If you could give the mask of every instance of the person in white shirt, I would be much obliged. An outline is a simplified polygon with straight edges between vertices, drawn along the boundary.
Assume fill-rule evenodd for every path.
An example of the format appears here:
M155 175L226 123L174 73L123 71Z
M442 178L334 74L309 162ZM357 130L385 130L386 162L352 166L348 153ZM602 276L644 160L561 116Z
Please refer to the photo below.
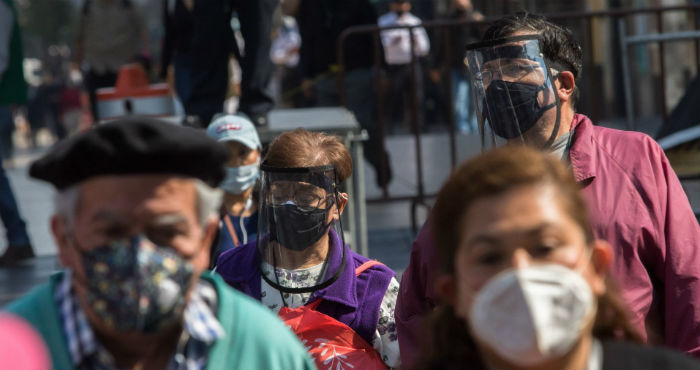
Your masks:
M396 65L409 64L411 60L410 51L411 53L410 35L408 29L392 29L381 32L382 43L385 51L385 58L388 65ZM410 13L411 5L408 0L393 0L390 4L390 12L383 15L377 20L380 27L401 26L416 26L421 24L421 19ZM428 36L423 27L413 28L414 44L414 54L419 57L427 55L430 49L430 44Z
M301 83L301 76L298 68L300 57L301 37L296 19L292 16L286 15L282 15L281 20L281 24L273 33L273 39L270 51L270 57L275 67L273 74L271 87L272 93L276 98L277 106L285 108L296 108L311 105L310 99L306 99L299 87Z
M387 76L389 80L389 102L390 106L388 110L392 121L403 121L404 107L404 99L409 99L408 103L413 104L410 99L411 85L412 74L411 55L412 50L416 58L426 56L430 49L430 42L424 27L416 27L412 29L413 35L413 45L411 45L411 35L408 29L392 29L381 31L381 38L387 65ZM390 11L379 18L377 23L380 27L403 26L417 26L421 24L421 19L410 13L411 3L407 0L392 0L390 4ZM416 80L417 100L419 104L422 100L422 74L420 64L417 62L413 71ZM419 105L419 123L422 119L422 110Z

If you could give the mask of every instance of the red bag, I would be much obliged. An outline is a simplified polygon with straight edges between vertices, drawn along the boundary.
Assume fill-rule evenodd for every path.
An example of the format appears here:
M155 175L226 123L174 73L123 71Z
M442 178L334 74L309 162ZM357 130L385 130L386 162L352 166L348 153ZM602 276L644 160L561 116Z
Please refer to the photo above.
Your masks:
M319 370L341 370L345 369L380 370L388 369L374 348L351 328L345 324L316 310L322 299L318 299L308 304L294 309L282 307L278 313L281 319L294 331L313 358ZM358 277L365 269L380 263L377 261L368 261L355 270Z

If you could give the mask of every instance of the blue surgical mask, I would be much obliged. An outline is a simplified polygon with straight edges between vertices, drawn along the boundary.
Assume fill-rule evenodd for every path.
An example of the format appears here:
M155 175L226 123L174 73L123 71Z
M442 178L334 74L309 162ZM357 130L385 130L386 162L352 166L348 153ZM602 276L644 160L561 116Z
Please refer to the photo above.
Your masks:
M226 168L226 176L219 186L220 188L229 193L234 194L240 194L254 185L259 176L259 167L257 163L239 167L232 167Z

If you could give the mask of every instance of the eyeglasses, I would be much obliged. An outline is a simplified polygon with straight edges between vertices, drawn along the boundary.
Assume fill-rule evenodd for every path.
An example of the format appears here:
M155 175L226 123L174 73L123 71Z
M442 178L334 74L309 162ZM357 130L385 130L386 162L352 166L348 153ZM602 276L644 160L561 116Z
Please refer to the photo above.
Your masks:
M274 184L270 192L269 200L272 205L276 205L293 204L299 207L303 211L310 211L321 208L326 208L328 203L331 202L334 195L333 193L327 193L322 189L313 185L290 182L281 184L279 183Z
M536 64L508 63L505 63L494 66L483 67L480 71L475 73L474 78L485 85L490 84L493 80L506 78L510 80L520 80L537 70L542 70L541 65Z

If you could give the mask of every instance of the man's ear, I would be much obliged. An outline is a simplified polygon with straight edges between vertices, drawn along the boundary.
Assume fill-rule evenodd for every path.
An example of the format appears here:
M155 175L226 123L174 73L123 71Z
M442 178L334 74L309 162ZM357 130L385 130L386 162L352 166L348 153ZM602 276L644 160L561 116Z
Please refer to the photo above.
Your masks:
M575 78L573 74L569 71L561 71L558 75L555 83L559 99L562 103L566 102L570 102L574 92L575 88Z
M76 251L71 247L71 243L68 224L64 216L54 214L50 220L50 226L53 237L58 249L58 258L62 266L67 267L71 267L74 260Z
M456 301L456 284L455 279L453 275L442 274L435 278L434 287L435 291L440 299L449 304L455 307Z
M599 296L605 293L606 288L606 284L605 282L608 271L613 260L613 253L611 245L607 242L603 240L595 240L592 245L592 254L591 258L592 268L591 287L595 295Z
M218 218L214 217L210 217L207 222L203 230L203 237L201 242L200 251L199 255L195 259L192 263L197 268L205 269L210 266L211 252L212 244L217 232L219 222Z

